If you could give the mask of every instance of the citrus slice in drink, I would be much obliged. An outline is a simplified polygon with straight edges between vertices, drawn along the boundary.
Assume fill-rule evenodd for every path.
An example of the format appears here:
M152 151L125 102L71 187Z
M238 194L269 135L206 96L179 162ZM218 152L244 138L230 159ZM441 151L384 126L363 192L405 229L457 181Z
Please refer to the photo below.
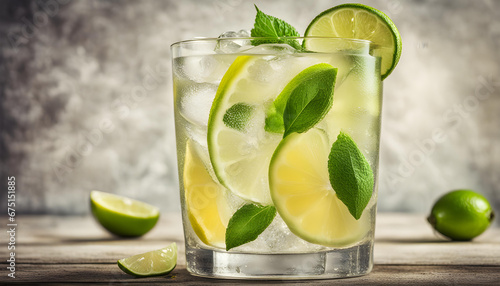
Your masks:
M271 160L269 171L269 178L271 194L276 209L291 231L300 238L312 243L333 247L340 247L350 245L363 239L370 229L370 204L365 210L359 220L355 219L344 204L336 195L330 184L328 169L328 158L330 151L329 141L325 132L314 128L304 133L293 133L282 140L278 146Z
M264 131L266 103L270 104L288 81L281 80L277 81L267 81L263 78L259 78L261 74L272 71L271 67L261 56L239 56L229 68L222 79L213 102L208 123L208 146L211 162L219 182L235 194L245 199L265 205L272 204L269 192L267 176L270 158L281 138L281 134L271 133Z
M400 58L402 49L402 44L400 35L396 27L390 18L382 12L374 8L361 4L351 4L349 3L336 6L321 13L310 23L305 33L305 37L337 37L353 39L370 40L374 45L373 54L381 57L381 74L383 80L393 71ZM312 51L325 52L331 51L333 47L325 46L326 41L317 41L313 39L305 39L303 44L305 48Z
M216 247L225 248L225 232L227 224L231 216L231 212L225 195L226 189L214 180L208 171L199 154L201 153L193 141L188 140L186 146L186 151L184 165L183 179L187 212L193 230L203 243Z
M97 221L105 228L112 233L119 236L130 237L139 236L143 235L153 228L157 222L160 214L158 208L142 202L125 197L98 191L92 191L90 194L90 199L92 212Z
M212 165L219 182L233 193L242 198L263 205L272 205L272 200L269 193L268 170L271 157L283 134L266 130L266 116L274 101L285 88L303 70L316 64L321 63L321 59L310 57L300 57L277 53L276 54L239 56L228 69L222 79L213 102L208 122L208 148ZM312 75L318 69L311 69L307 74ZM298 80L307 80L308 76L303 75Z
M118 260L118 265L125 273L136 276L142 277L164 275L169 273L177 266L177 247L176 243L172 243L172 244L164 248L140 254L135 255Z

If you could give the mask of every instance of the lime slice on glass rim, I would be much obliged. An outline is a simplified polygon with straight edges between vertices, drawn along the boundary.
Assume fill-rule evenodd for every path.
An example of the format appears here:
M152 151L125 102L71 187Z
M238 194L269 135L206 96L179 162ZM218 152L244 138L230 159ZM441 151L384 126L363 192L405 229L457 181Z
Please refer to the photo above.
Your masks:
M177 265L177 247L176 243L172 243L172 244L164 248L124 258L117 261L119 268L128 274L140 277L145 277L163 275L170 273Z
M352 39L368 40L373 43L373 55L381 57L381 77L383 81L395 68L400 58L402 49L402 43L400 35L395 25L387 15L377 9L361 4L351 4L349 3L336 6L321 13L310 23L305 32L305 37L336 37ZM324 46L327 41L318 41L305 39L303 45L307 49L313 51L327 51L332 49Z
M134 237L143 235L153 228L157 222L160 214L159 209L146 203L121 196L104 192L96 191L91 191L90 195L91 209L93 214L96 219L102 226L115 235L127 237Z
M196 144L189 139L186 144L186 152L184 165L183 178L186 206L189 220L194 231L203 243L216 247L225 248L225 233L228 222L231 216L231 212L226 197L225 188L213 179L202 160Z
M271 160L269 170L269 180L272 199L277 210L291 231L299 237L309 242L331 247L341 247L350 245L359 241L370 231L370 202L358 221L353 217L346 206L337 196L330 183L328 169L328 160L330 149L328 137L324 131L315 127L304 133L294 133L288 136L280 142Z

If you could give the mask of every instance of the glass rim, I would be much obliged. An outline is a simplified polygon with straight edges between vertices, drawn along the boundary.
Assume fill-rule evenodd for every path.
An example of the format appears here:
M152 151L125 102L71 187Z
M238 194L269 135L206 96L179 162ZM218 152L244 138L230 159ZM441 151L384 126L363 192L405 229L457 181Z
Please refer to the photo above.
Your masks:
M246 40L275 40L273 41L280 40L296 40L313 39L336 40L341 40L349 42L364 44L370 44L368 45L375 44L370 40L351 38L337 37L315 36L303 36L297 37L283 36L281 37L226 37L222 38L206 37L196 37L192 39L177 41L171 44L171 48L172 47L184 44L194 44L198 42L202 43L207 42L225 41ZM280 44L280 42L270 42L267 44Z

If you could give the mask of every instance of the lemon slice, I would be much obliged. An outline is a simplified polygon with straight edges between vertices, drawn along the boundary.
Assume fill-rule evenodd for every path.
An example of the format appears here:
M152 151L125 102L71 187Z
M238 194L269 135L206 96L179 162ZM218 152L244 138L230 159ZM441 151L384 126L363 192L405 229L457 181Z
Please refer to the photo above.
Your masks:
M291 231L296 235L309 242L326 246L337 247L347 246L361 240L370 231L370 215L368 206L358 221L349 212L346 206L337 197L330 184L328 170L328 159L330 148L326 134L320 130L314 128L305 133L294 133L286 137L279 145L271 160L269 171L269 178L271 194L276 209Z
M394 70L400 58L402 49L402 44L400 35L396 27L390 18L382 12L374 8L360 4L342 4L327 10L318 15L309 25L305 33L305 37L337 37L354 39L369 40L374 44L373 54L381 57L381 74L383 80ZM331 51L331 47L325 45L326 41L317 41L313 39L305 39L304 44L305 48L314 51Z
M186 152L184 166L183 178L186 204L188 216L194 231L203 243L216 247L225 248L225 232L231 213L225 194L226 191L224 187L212 179L199 154L197 147L193 141L188 140L186 146Z
M106 229L116 235L128 237L140 236L146 233L154 227L158 220L160 214L158 208L143 202L112 194L98 191L91 191L90 198L92 212L97 221Z
M126 273L131 275L143 277L150 276L166 275L172 271L176 267L177 261L177 247L176 243L172 243L172 244L164 248L132 256L118 260L118 266Z

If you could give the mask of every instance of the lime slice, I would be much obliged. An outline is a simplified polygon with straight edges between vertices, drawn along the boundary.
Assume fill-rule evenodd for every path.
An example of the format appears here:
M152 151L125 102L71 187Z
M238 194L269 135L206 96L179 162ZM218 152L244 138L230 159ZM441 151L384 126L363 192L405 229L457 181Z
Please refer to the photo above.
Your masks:
M276 98L283 90L288 83L303 70L311 66L322 62L320 58L308 57L299 57L285 54L239 56L229 68L222 79L213 102L208 122L208 148L212 165L219 182L233 193L241 198L255 202L262 205L271 205L272 201L269 193L268 174L269 162L276 147L282 138L282 134L266 131L266 114Z
M347 208L337 197L330 184L328 170L328 159L330 148L326 134L318 129L314 128L305 133L294 133L286 137L279 145L271 160L269 171L269 178L271 194L275 206L280 215L293 233L308 242L328 246L340 247L349 245L361 240L370 231L370 204L365 210L358 221L349 212Z
M231 211L228 205L225 194L225 188L212 179L203 162L199 154L202 154L197 149L196 143L189 140L186 145L186 151L183 176L184 190L188 216L194 231L201 241L208 245L221 248L225 248L225 231L229 220L231 216Z
M213 102L208 123L208 146L211 160L216 176L221 183L238 196L267 206L272 203L269 193L267 174L270 159L275 148L281 139L281 135L265 132L264 127L265 113L264 108L257 109L258 106L264 106L267 101L270 105L280 91L279 83L284 81L267 82L259 80L258 73L264 73L272 69L262 57L252 56L240 56L232 64L222 79ZM229 112L243 109L237 106L243 107L251 113L243 114L238 116ZM244 117L236 123L231 123L230 119L239 117ZM247 123L244 127L241 123Z
M140 201L108 193L93 190L90 194L90 199L92 212L97 221L105 228L112 233L119 236L131 237L143 235L153 228L157 222L160 214L158 208Z
M371 41L374 45L374 55L381 57L381 74L383 80L393 71L401 56L402 44L400 35L396 27L390 18L382 12L378 10L368 6L360 4L342 4L327 10L318 15L309 25L305 33L305 37L336 37L367 40ZM306 49L314 51L326 51L331 50L331 47L324 47L326 41L317 41L305 39L304 44Z
M121 270L128 274L141 277L152 276L165 275L171 272L177 265L177 247L176 243L172 243L172 244L164 248L140 254L134 255L117 261L118 265Z

